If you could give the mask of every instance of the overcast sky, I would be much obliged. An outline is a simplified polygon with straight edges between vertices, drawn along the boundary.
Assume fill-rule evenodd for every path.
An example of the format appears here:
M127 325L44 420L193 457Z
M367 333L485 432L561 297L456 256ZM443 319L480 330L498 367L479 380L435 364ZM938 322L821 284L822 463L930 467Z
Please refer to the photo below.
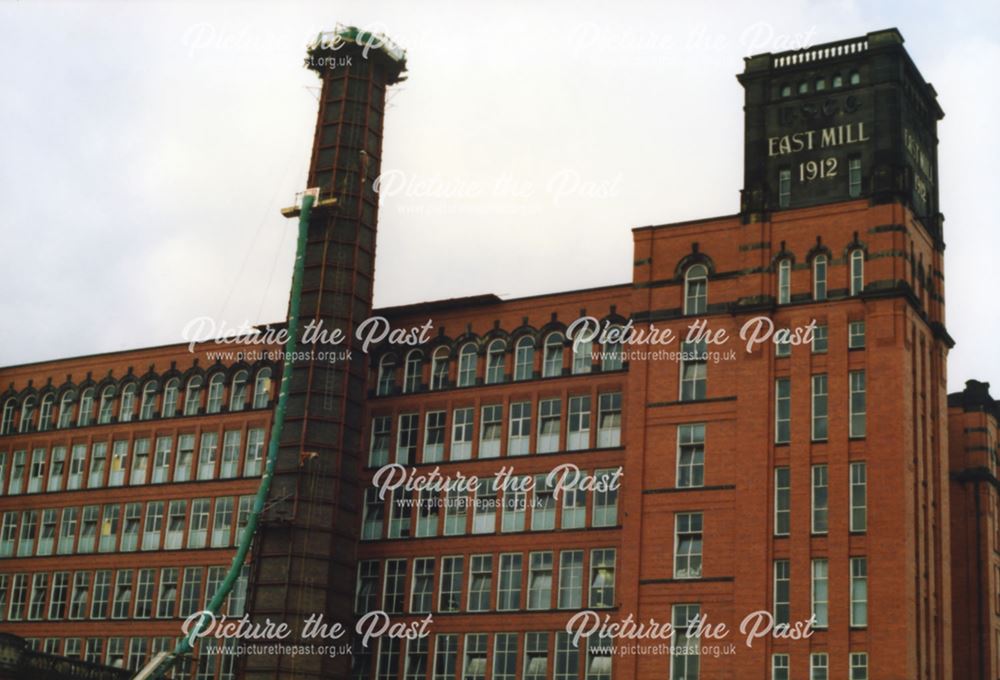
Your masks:
M0 304L0 365L175 342L189 319L207 314L232 326L280 320L285 314L294 246L294 225L278 213L304 185L313 132L318 79L301 65L305 46L315 33L341 22L382 30L408 51L409 78L390 95L382 171L393 179L384 193L379 225L376 305L383 306L486 292L515 296L626 282L631 278L632 227L737 212L742 169L742 90L734 77L748 54L812 45L897 25L919 69L935 86L947 115L940 127L941 205L945 214L947 326L958 342L950 357L950 390L972 377L992 381L1000 394L1000 306L996 301L996 256L1000 243L996 219L1000 46L1000 4L904 2L619 2L475 2L160 3L0 2Z

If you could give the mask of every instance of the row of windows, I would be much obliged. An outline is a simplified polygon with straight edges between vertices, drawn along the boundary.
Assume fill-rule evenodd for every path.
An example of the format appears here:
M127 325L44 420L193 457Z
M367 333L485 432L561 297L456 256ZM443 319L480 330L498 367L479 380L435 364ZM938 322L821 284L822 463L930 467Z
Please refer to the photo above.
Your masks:
M852 462L849 466L849 508L849 531L853 533L865 532L867 528L867 466L865 462ZM827 534L829 530L829 497L828 466L824 464L811 466L811 502L810 519L811 533L815 535ZM791 472L789 467L777 467L775 471L774 532L775 536L786 536L790 534L791 520Z
M183 618L204 609L218 591L228 571L228 566L177 567L82 571L70 571L0 574L0 618L9 622L28 621L163 619ZM249 568L244 565L226 602L228 616L242 616L245 609Z
M455 386L459 387L527 380L540 377L586 374L598 367L603 371L616 371L623 367L620 343L606 344L596 351L593 342L578 340L569 343L562 332L554 331L545 336L541 353L536 353L535 340L529 336L523 336L511 346L505 339L494 339L485 347L485 364L481 373L479 344L470 340L459 348L457 365L453 373L451 366L451 350L443 345L432 351L430 365L425 367L426 362L423 350L413 349L403 359L401 393L412 393L426 389L437 390ZM398 378L397 356L390 353L379 358L375 380L376 395L389 395L397 392Z
M869 680L868 663L868 654L863 652L849 652L846 670L848 680ZM830 661L828 653L811 653L809 657L809 680L829 680L831 676ZM790 655L782 653L772 654L771 661L772 668L771 675L771 680L791 680L790 665Z
M265 367L256 372L251 396L248 370L238 370L229 382L227 399L226 375L220 371L210 376L205 390L205 379L199 374L188 379L181 395L181 379L174 377L162 384L158 379L151 379L141 386L132 381L120 389L112 384L102 388L88 387L79 392L74 388L67 389L58 397L52 391L39 398L34 395L25 396L19 405L17 398L11 397L5 401L0 419L0 435L85 426L148 420L160 417L188 416L203 413L213 414L222 412L226 403L230 412L242 411L249 406L256 409L268 407L271 396L271 368Z
M229 547L237 544L251 512L254 496L203 498L140 502L31 510L13 510L4 513L0 525L0 558L123 552L215 548Z
M848 322L847 345L849 350L859 350L865 348L866 340L866 322L862 320ZM811 345L811 353L816 354L822 354L827 352L829 347L829 339L828 326L824 324L816 324ZM779 358L786 358L791 356L792 350L792 343L788 340L789 336L785 334L779 342L776 336L775 347L775 356Z
M502 490L495 479L480 479L476 490L467 494L464 490L450 489L442 495L434 491L422 490L412 495L407 491L396 490L383 499L378 488L366 489L363 513L362 539L367 540L476 534L495 534L498 529L497 518L500 514L499 529L502 533L562 529L573 529L617 526L618 494L616 478L620 470L606 469L595 471L591 484L584 482L590 477L582 470L577 478L568 478L558 494L545 475L510 477Z
M684 301L683 312L687 315L707 313L708 304L708 281L709 271L706 265L700 263L689 266L684 272ZM819 301L827 300L828 294L828 280L829 256L820 252L811 258L813 279L812 286L812 299ZM862 248L854 248L848 253L849 273L849 295L858 295L864 290L864 263L866 255ZM777 263L777 300L779 304L788 304L791 300L791 285L792 259L788 256L782 256ZM788 201L790 189L790 175L785 176L786 170L782 170L779 197L783 201ZM788 207L786 202L782 207Z
M172 651L176 643L176 637L156 637L152 638L136 637L116 637L105 638L92 637L88 638L26 638L27 646L47 654L104 665L114 668L126 668L137 672L153 657L161 651ZM235 680L235 649L232 653L200 655L193 675L187 663L179 662L173 668L171 678L178 680ZM223 640L219 647L234 644Z
M466 611L471 612L596 608L615 607L615 587L616 550L611 547L588 550L577 549L524 553L480 554L406 559L364 560L359 563L355 603L356 612L360 614L380 610L390 613L422 614Z
M356 680L397 680L400 676L406 680L453 680L458 677L467 680L555 680L612 680L612 639L593 636L575 647L571 634L564 631L555 632L439 634L406 642L405 646L397 639L382 638L370 647L355 646L351 676ZM697 674L682 677L697 680Z
M866 370L848 371L848 434L850 438L862 438L866 436ZM827 374L811 375L811 441L824 441L828 440L829 420L829 383ZM780 377L775 380L775 444L788 444L791 440L792 385L790 377Z
M8 453L0 451L0 493L11 495L123 486L234 478L239 476L256 477L262 473L265 440L263 428L248 428L245 433L241 430L225 430L221 432L221 452L219 431L201 431L199 442L194 433L179 434L175 439L173 435L135 438L131 443L126 439L93 442L89 447L85 444L33 449L29 460L27 450L15 450L10 457L9 480L7 474Z
M840 73L834 73L828 80L826 76L819 76L812 81L806 80L799 81L793 88L793 84L783 83L780 87L780 97L785 98L792 96L793 91L798 94L807 94L812 90L816 92L826 91L828 88L828 83L834 90L843 87L845 83L845 77ZM860 84L861 78L858 71L850 71L847 76L847 82L852 86Z
M416 412L398 414L395 438L392 431L393 417L385 414L372 417L369 457L369 466L379 467L391 461L406 465L418 462L418 447L420 463L468 460L474 455L478 458L494 458L503 455L512 456L621 446L621 392L608 392L597 395L597 433L592 433L591 423L593 407L591 394L573 395L568 398L566 424L563 428L563 400L557 397L537 400L536 406L529 400L511 402L508 407L506 424L503 404L486 404L479 409L478 430L475 407L454 408L450 414L445 410L426 410L423 415L423 437L420 436L421 415ZM532 426L533 414L537 414L537 428Z
M852 628L863 628L868 626L868 570L866 557L850 557L849 562L849 597L845 599L849 607L849 623ZM829 583L829 561L825 558L811 560L811 614L815 619L814 628L827 628L829 624L830 596ZM791 582L790 561L786 559L778 559L773 562L773 614L776 624L786 625L790 623L791 596ZM842 598L834 601L845 602Z

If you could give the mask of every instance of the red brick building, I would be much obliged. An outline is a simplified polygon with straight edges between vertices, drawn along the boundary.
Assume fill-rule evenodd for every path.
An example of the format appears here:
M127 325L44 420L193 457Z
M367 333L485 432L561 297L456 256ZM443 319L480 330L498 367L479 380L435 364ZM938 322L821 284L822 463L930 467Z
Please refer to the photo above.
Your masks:
M273 487L247 571L250 590L237 588L228 611L290 620L317 611L346 623L377 609L407 623L433 616L428 638L356 643L350 657L251 656L238 664L205 654L173 677L322 678L583 678L940 680L979 677L976 664L997 664L998 634L996 595L995 405L980 390L947 399L942 222L937 197L936 124L943 114L893 29L799 51L750 57L739 79L746 91L745 182L738 214L635 229L632 280L619 285L509 300L489 295L371 310L377 199L369 181L378 176L385 92L406 69L401 52L386 44L345 68L324 63L322 46L309 52L323 85L309 182L327 202L310 220L304 261L303 316L352 332L373 313L400 327L434 326L429 338L415 347L383 344L334 366L308 358L295 363ZM1 369L0 588L3 627L53 652L139 668L218 583L259 474L276 394L277 362L217 361L212 346L172 346ZM572 639L566 623L588 610L615 620L685 624L696 615L733 630L726 640L664 650L654 640ZM378 482L393 463L417 478L482 478L476 489L396 489L380 497ZM622 342L612 334L574 344L570 331L583 316L634 334L672 331L674 342ZM767 636L746 647L738 633L741 621L756 611L788 631L813 617L811 637ZM583 473L576 488L554 490L546 476L570 464ZM729 339L685 341L691 323ZM779 331L748 346L742 330Z

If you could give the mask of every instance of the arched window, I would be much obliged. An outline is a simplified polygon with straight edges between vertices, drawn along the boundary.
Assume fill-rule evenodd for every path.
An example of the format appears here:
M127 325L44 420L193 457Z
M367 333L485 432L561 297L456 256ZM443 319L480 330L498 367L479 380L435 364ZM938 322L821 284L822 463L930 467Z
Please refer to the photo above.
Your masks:
M785 84L781 86L780 95L784 98L792 96L792 88L790 84Z
M22 402L19 427L19 433L26 433L30 431L32 423L32 419L34 415L36 400L34 396L29 396Z
M821 254L816 256L813 261L813 287L814 299L818 301L827 299L827 257Z
M101 394L97 420L98 424L107 424L111 422L111 418L113 414L114 396L114 387L109 385L102 390Z
M524 380L531 379L534 371L534 342L532 338L528 336L524 336L519 339L515 346L514 380Z
M129 383L124 388L122 392L119 415L119 422L130 422L134 419L137 387L135 383Z
M685 274L685 291L684 314L704 314L707 310L707 266L700 264L696 264L689 267Z
M553 332L546 337L544 345L543 367L542 374L543 377L552 377L561 375L562 371L563 357L563 349L564 339L562 334L558 332Z
M201 376L196 375L189 379L186 389L183 415L196 415L200 406L201 396L201 391L203 380Z
M420 350L414 349L409 352L406 357L404 367L404 375L403 392L410 393L418 391L421 383L422 373L422 364L423 358Z
M208 397L206 409L206 413L220 413L223 401L224 385L225 378L221 372L217 372L210 378L208 392Z
M778 287L777 296L779 304L789 304L791 295L791 260L788 258L784 258L778 262Z
M489 345L487 351L487 360L486 383L491 384L501 383L504 379L505 352L506 348L504 341L500 339L495 339Z
M76 398L76 392L72 390L68 390L63 395L60 401L60 406L57 425L58 428L66 428L70 426L72 419L73 404Z
M395 381L395 356L388 354L381 358L379 363L376 392L377 395L387 395L392 393Z
M850 73L850 77L849 81L851 85L856 85L860 84L861 79L858 71L853 71Z
M431 381L430 389L435 390L442 389L447 386L449 368L448 365L448 349L445 347L439 347L434 352L432 356Z
M39 417L38 431L49 431L52 427L52 415L55 398L55 394L49 393L42 398Z
M271 368L265 367L259 370L256 376L254 389L253 408L262 408L267 407L271 397Z
M572 370L573 374L581 374L590 373L592 369L593 357L593 345L591 340L582 340L578 338L573 341L573 361Z
M864 251L858 247L850 253L850 295L857 295L863 291L864 287Z
M459 357L458 374L458 378L457 383L459 387L474 385L476 376L477 352L476 345L470 342L464 345L461 349Z
M163 401L161 411L161 417L173 417L177 414L180 384L179 378L172 378L166 382L164 389Z
M622 330L620 326L615 326L608 329L608 338L602 347L602 370L607 371L619 370L623 367L621 334Z
M839 88L843 86L843 79L842 75L838 73L833 75L832 80L832 87Z
M248 375L247 371L243 370L238 370L233 378L231 387L229 411L242 411L245 407L247 395Z
M16 405L16 400L12 397L7 400L3 409L2 420L0 420L0 436L13 433Z
M86 426L91 424L93 420L93 412L94 408L95 392L94 388L88 388L82 391L77 422L79 426Z
M142 396L139 418L141 420L148 420L152 419L155 411L156 396L159 386L157 381L151 380L144 385Z
M798 85L798 94L806 94L809 90L809 86L807 81L801 81Z

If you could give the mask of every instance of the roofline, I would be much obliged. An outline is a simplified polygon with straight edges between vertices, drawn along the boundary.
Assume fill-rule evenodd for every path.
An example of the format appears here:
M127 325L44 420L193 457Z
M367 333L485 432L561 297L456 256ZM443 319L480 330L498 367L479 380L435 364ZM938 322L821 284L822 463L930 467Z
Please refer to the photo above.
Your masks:
M694 219L654 225L649 225L632 228L633 233L643 231L665 228L669 228L700 224L729 219L739 218L742 213L737 213Z

